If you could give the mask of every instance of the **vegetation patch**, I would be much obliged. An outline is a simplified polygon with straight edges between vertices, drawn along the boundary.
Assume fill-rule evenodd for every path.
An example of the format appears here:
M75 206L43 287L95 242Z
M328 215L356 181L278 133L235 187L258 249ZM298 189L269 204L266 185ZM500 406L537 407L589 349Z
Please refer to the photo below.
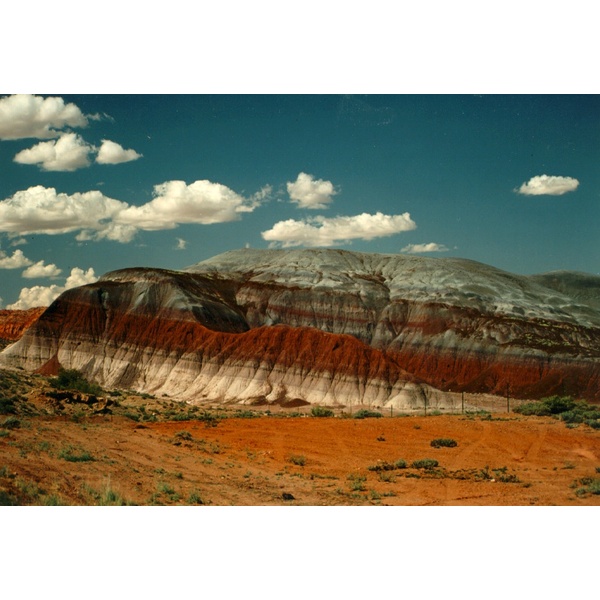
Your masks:
M80 449L75 449L73 446L69 445L59 450L58 458L70 462L89 462L95 460L92 455L88 452L84 450Z
M600 477L585 477L577 480L573 483L571 487L575 489L575 494L579 497L585 496L590 494L593 495L600 495Z
M103 389L97 384L90 382L83 376L81 372L75 369L60 369L57 377L49 380L50 385L56 389L63 390L73 390L92 395L100 395L103 393Z
M353 415L355 419L375 418L379 418L383 417L382 413L375 411L366 409L362 409Z
M334 417L334 411L330 409L324 407L318 406L314 406L311 410L311 416L316 417Z
M405 469L407 466L406 460L400 459L394 462L381 461L373 465L367 467L368 471L376 472L391 471L401 469Z
M305 466L306 462L306 457L303 455L292 455L289 457L289 461L293 464L297 465L298 466Z
M430 445L435 448L448 447L455 447L459 444L453 439L449 438L437 438L431 441Z
M421 459L413 461L411 465L412 468L419 469L428 470L432 470L439 466L439 462L435 459L425 458L426 459Z

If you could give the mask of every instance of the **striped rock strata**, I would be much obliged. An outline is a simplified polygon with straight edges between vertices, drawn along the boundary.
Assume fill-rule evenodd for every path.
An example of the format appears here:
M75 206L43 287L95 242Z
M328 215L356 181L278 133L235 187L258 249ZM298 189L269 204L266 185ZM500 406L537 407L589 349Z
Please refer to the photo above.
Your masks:
M20 340L2 352L2 360L32 370L55 372L59 365L80 370L103 385L128 388L195 401L360 404L406 408L445 405L444 390L503 394L508 387L512 396L539 397L554 393L573 394L600 401L600 308L597 304L600 278L584 274L562 273L520 277L473 261L355 253L336 250L243 250L226 253L179 272L150 269L128 269L107 274L96 283L64 292Z

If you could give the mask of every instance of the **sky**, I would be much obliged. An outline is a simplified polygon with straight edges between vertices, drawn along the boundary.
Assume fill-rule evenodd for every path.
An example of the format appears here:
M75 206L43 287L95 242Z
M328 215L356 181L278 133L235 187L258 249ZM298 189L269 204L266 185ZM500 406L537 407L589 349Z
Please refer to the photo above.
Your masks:
M18 94L0 96L0 295L5 309L49 304L63 289L91 282L108 271L128 267L183 268L226 251L241 248L331 247L364 252L399 253L468 258L519 274L569 270L600 274L600 169L600 95L432 94L357 95L297 94L50 95Z

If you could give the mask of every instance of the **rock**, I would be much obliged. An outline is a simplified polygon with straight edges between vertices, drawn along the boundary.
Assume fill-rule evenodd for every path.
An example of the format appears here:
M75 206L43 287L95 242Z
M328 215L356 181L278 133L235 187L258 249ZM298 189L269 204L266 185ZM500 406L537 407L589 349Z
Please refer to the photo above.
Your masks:
M78 369L88 378L106 387L121 387L184 400L229 403L359 405L407 410L444 407L448 403L446 391L505 394L508 388L510 396L540 398L557 392L600 401L600 309L591 299L600 277L572 274L549 277L514 275L473 261L357 253L335 250L240 250L223 254L181 272L138 268L107 273L96 283L65 291L16 342L0 353L1 362L44 372L61 367Z

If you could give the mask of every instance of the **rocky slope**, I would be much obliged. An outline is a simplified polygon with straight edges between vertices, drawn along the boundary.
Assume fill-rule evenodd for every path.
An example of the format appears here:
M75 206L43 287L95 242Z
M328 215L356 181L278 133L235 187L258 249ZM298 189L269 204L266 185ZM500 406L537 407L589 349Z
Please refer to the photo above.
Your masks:
M0 310L0 347L9 342L17 340L22 336L24 331L35 322L44 311L44 308L34 308L26 310Z
M94 284L66 291L18 341L2 353L2 360L31 370L56 371L59 365L79 369L102 384L202 401L358 404L403 407L444 406L444 390L493 393L535 398L554 393L573 394L600 401L600 312L594 292L600 278L589 275L563 273L529 277L513 275L473 261L356 253L336 250L240 250L226 253L179 272L150 269L130 269L109 273Z

